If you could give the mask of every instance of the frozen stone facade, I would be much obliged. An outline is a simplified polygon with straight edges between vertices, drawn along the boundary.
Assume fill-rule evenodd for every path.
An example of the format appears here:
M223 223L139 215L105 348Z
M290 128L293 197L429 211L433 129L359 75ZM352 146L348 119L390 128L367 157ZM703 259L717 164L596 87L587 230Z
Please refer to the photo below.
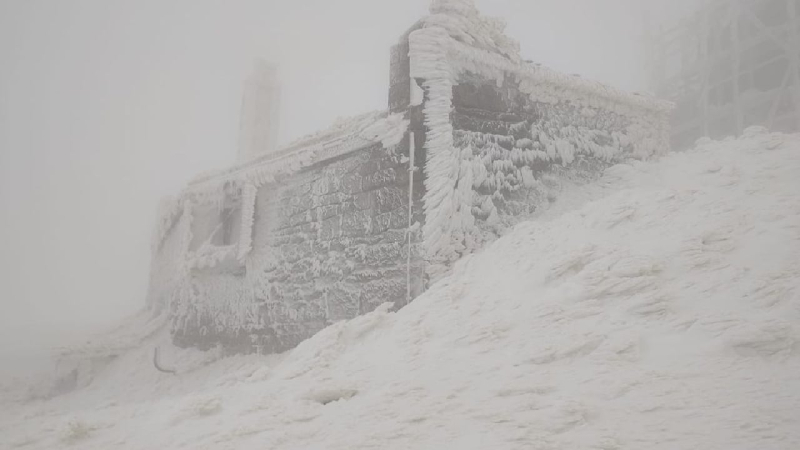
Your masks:
M275 155L267 156L220 173L199 177L177 199L165 204L156 239L149 300L153 309L169 307L174 341L179 345L207 348L220 344L232 352L276 352L286 350L331 323L367 312L388 301L402 306L408 296L409 263L408 252L408 188L409 184L407 123L402 114L372 113L340 124L326 132L308 138ZM412 259L413 296L421 292L422 268L417 257Z
M199 177L176 199L165 202L155 237L149 304L156 311L169 310L173 339L178 345L208 348L220 344L230 352L280 352L291 348L333 322L351 318L389 302L401 308L443 274L461 257L479 248L556 196L563 182L586 182L599 175L604 167L629 158L646 158L668 151L668 103L627 93L521 61L517 44L503 34L503 22L481 16L468 0L435 1L429 15L409 30L392 50L388 112L369 114L336 124L331 129L306 138L276 153L256 158L227 170Z

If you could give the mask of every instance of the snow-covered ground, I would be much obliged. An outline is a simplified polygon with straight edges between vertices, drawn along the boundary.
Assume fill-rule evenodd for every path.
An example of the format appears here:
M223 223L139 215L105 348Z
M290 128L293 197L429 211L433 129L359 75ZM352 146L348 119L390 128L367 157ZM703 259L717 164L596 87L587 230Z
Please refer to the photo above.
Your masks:
M691 152L671 154L656 162L621 165L609 169L599 184L571 190L533 222L524 223L481 253L463 260L449 276L398 314L381 311L333 326L284 356L251 356L215 360L213 355L170 348L164 334L152 337L111 364L89 387L51 400L9 404L0 408L0 448L5 449L415 449L613 449L794 450L800 448L800 136L770 135L751 130L745 139L703 143ZM162 364L178 368L178 375L161 374L152 367L152 349L162 345Z

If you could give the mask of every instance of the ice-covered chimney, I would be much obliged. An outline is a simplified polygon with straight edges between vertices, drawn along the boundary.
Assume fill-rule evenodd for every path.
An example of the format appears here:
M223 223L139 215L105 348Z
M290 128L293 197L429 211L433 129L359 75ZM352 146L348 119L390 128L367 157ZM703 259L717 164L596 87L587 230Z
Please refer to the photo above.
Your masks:
M254 71L245 83L242 104L238 157L239 161L245 161L277 151L281 94L281 88L278 76L278 68L276 64L258 60L255 64Z

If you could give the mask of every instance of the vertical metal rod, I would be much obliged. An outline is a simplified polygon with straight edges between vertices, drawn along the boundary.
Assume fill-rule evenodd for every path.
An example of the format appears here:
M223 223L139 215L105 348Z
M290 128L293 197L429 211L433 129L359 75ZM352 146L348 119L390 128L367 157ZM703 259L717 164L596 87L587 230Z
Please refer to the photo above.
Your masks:
M710 76L710 60L711 58L709 44L709 40L711 36L710 31L710 9L704 9L702 16L702 22L703 32L701 35L703 40L702 47L702 58L703 62L702 96L703 122L704 136L710 136L709 117Z
M732 41L733 51L733 89L735 113L736 131L735 135L738 136L742 134L744 126L744 109L741 98L742 88L740 85L740 77L742 73L741 64L741 54L742 54L739 35L740 35L739 26L741 16L735 9L732 14L733 21L730 30L730 37Z
M411 274L412 267L411 263L412 245L413 208L413 197L415 162L415 136L414 132L409 132L409 161L408 212L407 245L407 292L406 305L408 305L412 299Z
M325 302L325 313L326 317L325 317L327 324L331 323L330 317L330 313L329 296L328 291L326 290L323 295Z
M795 1L788 1L789 22L792 29L789 35L793 38L786 55L790 58L793 74L793 83L792 91L794 103L795 131L800 131L800 61L798 58L797 53L800 48L800 24L798 24L798 9Z

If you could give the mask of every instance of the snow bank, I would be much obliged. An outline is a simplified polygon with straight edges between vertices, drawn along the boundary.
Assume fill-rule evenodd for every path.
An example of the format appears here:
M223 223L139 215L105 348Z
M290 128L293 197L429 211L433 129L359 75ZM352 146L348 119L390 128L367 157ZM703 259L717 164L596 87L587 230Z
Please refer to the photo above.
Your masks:
M796 419L800 410L800 214L800 136L769 135L755 129L739 140L704 142L692 152L669 154L656 162L623 164L608 169L599 183L572 191L533 221L524 223L481 253L462 260L447 277L398 314L384 309L328 328L280 358L239 357L205 365L201 354L164 348L163 363L179 370L176 376L157 373L150 362L156 338L116 361L89 388L51 401L0 408L0 448L49 449L69 445L83 449L213 448L218 449L649 449L800 449L800 432Z

